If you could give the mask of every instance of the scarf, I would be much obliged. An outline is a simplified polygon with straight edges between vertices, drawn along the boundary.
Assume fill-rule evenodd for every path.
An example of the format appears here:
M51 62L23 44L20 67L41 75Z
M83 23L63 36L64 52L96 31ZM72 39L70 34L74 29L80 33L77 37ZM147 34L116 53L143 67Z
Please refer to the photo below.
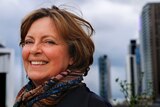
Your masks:
M43 83L43 84L36 87L35 86L31 80L28 83L28 84L23 87L20 91L17 96L16 101L13 107L54 107L57 103L61 101L65 95L74 89L82 85L83 84L82 81L83 80L82 75L84 75L80 72L76 71L73 72L69 71L66 71L62 72L55 77L53 77L47 81Z

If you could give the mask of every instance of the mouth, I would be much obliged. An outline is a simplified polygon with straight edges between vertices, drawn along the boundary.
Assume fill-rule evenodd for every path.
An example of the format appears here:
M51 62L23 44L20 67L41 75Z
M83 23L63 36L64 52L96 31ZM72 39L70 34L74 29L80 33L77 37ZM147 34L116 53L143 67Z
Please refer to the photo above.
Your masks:
M30 64L33 65L44 65L48 63L48 61L30 61Z

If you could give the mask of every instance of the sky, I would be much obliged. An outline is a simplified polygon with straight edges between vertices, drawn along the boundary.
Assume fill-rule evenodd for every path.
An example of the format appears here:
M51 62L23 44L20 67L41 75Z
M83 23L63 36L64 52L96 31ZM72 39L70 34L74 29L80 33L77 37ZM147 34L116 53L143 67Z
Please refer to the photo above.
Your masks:
M43 7L49 7L54 4L58 6L63 5L72 6L71 10L80 13L82 17L89 21L93 26L95 30L95 35L94 33L93 39L96 49L94 55L94 63L91 68L87 77L85 77L85 81L91 90L98 94L99 92L99 86L98 81L99 77L98 70L98 57L105 54L109 57L111 64L111 81L112 95L113 99L123 98L123 96L117 83L116 84L114 79L119 78L123 81L126 77L125 73L126 71L126 57L127 53L128 45L131 39L138 39L140 30L140 16L142 8L146 3L151 2L160 2L160 0L97 0L41 0L0 0L0 43L4 44L7 48L11 48L15 50L15 68L13 77L16 81L20 81L22 77L21 76L22 72L21 59L21 49L19 46L19 38L20 32L19 30L21 22L24 16L31 11L38 8ZM15 94L20 89L21 83L16 85Z

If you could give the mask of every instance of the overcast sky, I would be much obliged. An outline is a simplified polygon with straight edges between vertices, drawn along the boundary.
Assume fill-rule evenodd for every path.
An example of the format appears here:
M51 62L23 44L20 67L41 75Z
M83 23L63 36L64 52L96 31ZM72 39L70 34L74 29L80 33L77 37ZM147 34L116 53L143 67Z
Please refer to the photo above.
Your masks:
M0 43L3 43L6 47L15 49L16 56L15 57L15 71L17 75L13 77L20 80L20 75L21 71L20 64L16 64L21 62L19 60L21 56L20 46L18 46L19 42L19 29L22 18L29 12L34 9L42 7L50 6L54 4L58 6L61 5L67 5L75 7L77 9L72 8L74 11L83 13L83 17L89 21L94 27L96 32L93 38L96 48L94 56L94 63L89 73L88 77L84 78L90 88L98 94L98 70L97 61L99 56L105 54L109 57L111 64L111 79L113 98L121 98L122 96L119 90L118 85L114 82L115 78L119 77L121 79L125 79L125 67L126 59L128 44L131 39L137 39L139 34L140 24L139 25L140 19L140 15L142 7L145 4L150 1L152 2L156 1L160 1L160 0L0 0ZM16 89L17 90L20 88Z

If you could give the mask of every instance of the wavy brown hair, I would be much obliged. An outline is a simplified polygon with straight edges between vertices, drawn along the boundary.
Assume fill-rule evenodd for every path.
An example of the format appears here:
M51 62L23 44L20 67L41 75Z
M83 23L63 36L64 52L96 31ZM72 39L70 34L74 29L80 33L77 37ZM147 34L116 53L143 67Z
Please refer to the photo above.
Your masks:
M34 22L39 19L45 17L50 17L53 21L54 22L59 33L67 44L69 48L69 53L70 55L73 59L74 63L68 67L68 69L73 70L79 70L85 73L84 74L85 76L89 69L89 67L93 62L94 44L90 37L91 37L94 31L94 30L90 23L84 19L77 15L65 10L66 9L61 9L55 6L52 6L52 8L42 8L35 10L25 17L22 22L21 27L21 38L20 45L23 45L26 35L33 22Z

